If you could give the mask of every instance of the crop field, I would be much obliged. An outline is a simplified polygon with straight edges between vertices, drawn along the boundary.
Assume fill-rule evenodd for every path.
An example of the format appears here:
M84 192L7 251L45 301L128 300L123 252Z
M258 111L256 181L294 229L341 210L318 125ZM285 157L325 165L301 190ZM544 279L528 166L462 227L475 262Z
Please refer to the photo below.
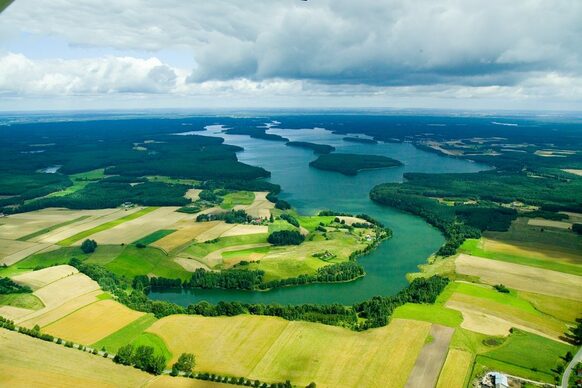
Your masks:
M430 327L429 323L395 319L389 326L360 333L336 327L304 322L290 322L273 317L244 316L212 318L193 316L171 316L160 320L146 331L158 334L165 342L175 358L182 352L196 352L198 369L213 372L247 376L268 381L282 381L289 379L300 386L315 381L318 387L403 386L428 335Z
M572 227L572 223L567 222L550 220L542 219L537 219L536 218L528 220L528 225L534 226L545 227L555 228L562 229L566 229L566 230Z
M184 280L190 276L190 273L186 271L170 257L159 249L149 247L143 248L138 248L134 246L127 246L120 255L110 262L105 265L106 268L115 273L130 278L140 275L154 274L157 276L169 278L179 278Z
M206 232L220 223L217 221L213 221L209 222L193 222L188 224L188 226L182 227L175 231L175 232L157 240L157 241L151 245L157 247L167 252L169 252L179 248L193 241L199 235Z
M322 223L325 225L327 225L333 221L336 218L332 216L298 216L297 219L301 226L312 232Z
M30 255L47 248L51 245L47 244L41 244L28 241L8 240L0 239L0 263L2 264L11 265L20 261Z
M33 338L3 329L0 329L0 381L0 386L13 387L38 387L43 386L78 387L84 386L91 387L142 386L153 380L153 376L135 369L118 365L107 359Z
M268 233L268 226L258 225L236 225L236 226L228 230L221 235L221 237L240 236L254 234L264 234Z
M110 352L116 353L120 347L132 342L138 337L157 320L152 314L144 314L142 316L104 338L91 345L100 349L104 347Z
M48 307L55 307L60 305L69 300L71 300L77 297L100 289L98 284L85 275L80 273L77 273L46 285L33 293Z
M119 330L144 315L143 313L132 310L121 304L112 300L103 300L91 304L49 325L43 327L43 331L55 336L78 343L86 345L92 344Z
M512 263L525 265L535 267L582 276L582 267L578 257L563 256L557 251L553 250L548 251L547 247L536 250L531 250L518 246L484 238L478 240L472 239L466 240L464 244L460 247L460 252L466 253L475 256Z
M483 316L496 318L507 322L511 327L515 327L534 332L538 334L558 339L567 331L566 325L558 320L545 315L530 307L531 311L504 303L500 303L489 299L476 297L455 292L446 304L447 307L460 311L465 315L467 313L480 314ZM463 327L471 329L466 323ZM484 334L492 334L489 330ZM472 328L479 332L478 328Z
M463 319L462 315L458 311L435 304L431 305L427 304L420 304L408 303L395 309L392 316L393 318L408 319L429 322L450 327L458 327L461 323Z
M71 266L65 265L50 267L39 271L35 271L12 277L12 280L20 284L26 285L30 287L34 290L37 290L59 280L78 273L77 269Z
M258 234L254 234L252 235L235 236L227 237L222 237L215 241L210 242L196 243L191 245L179 254L181 255L179 256L197 258L203 258L214 251L228 247L234 247L247 244L266 243L267 241L267 234L262 235Z
M429 334L431 341L425 344L417 358L416 362L408 380L406 386L411 388L420 387L435 387L442 367L446 360L449 344L454 332L453 328L439 325L432 325Z
M133 244L137 245L138 244L148 245L153 243L175 232L177 230L171 229L161 229L139 239L133 242Z
M236 227L236 224L228 224L224 222L220 221L212 227L196 236L196 241L200 242L204 242L216 239L222 236L228 231Z
M14 307L32 310L38 310L44 307L43 303L35 295L28 293L21 293L19 294L0 294L0 306L12 306Z
M574 323L582 311L582 301L560 298L553 296L549 296L530 292L520 291L519 294L520 298L529 301L538 311L552 316L565 322Z
M223 209L231 209L238 205L246 205L246 206L250 205L254 202L255 198L255 194L253 192L245 191L239 191L231 193L224 196L222 202L219 206Z
M439 377L436 388L465 388L467 377L470 375L470 371L473 363L473 355L468 352L456 349L450 349L447 356L445 363Z
M553 374L552 370L561 361L560 357L564 356L569 351L574 352L574 347L566 344L550 340L544 337L514 329L514 332L503 345L495 349L477 356L477 363L483 365L489 365L507 373L514 374L540 381L553 382Z
M241 206L247 213L253 217L268 218L271 216L271 212L274 207L273 203L266 199L268 192L254 192L254 201L250 205L246 206Z
M167 228L179 220L186 217L187 215L175 212L176 207L166 207L160 208L151 207L144 208L126 216L100 225L94 228L84 231L59 242L59 245L68 246L73 244L80 245L84 239L90 236L100 244L113 244L130 243L142 237L161 229Z
M492 285L501 283L507 286L518 290L538 293L555 296L568 299L582 300L582 286L581 277L574 275L516 264L482 258L464 254L460 254L456 260L456 268L457 272L462 274L480 277L481 281Z
M184 196L189 199L193 202L199 199L199 195L202 190L198 189L189 189Z

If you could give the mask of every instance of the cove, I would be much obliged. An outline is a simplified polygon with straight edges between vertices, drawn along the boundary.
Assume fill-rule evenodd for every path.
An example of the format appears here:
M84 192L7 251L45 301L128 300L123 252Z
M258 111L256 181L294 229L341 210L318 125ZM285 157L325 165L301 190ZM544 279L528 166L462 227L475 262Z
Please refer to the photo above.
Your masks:
M418 217L376 204L369 199L369 191L377 184L388 182L402 182L404 172L450 173L475 172L489 169L489 166L443 156L419 150L409 143L390 143L366 144L343 141L344 135L336 135L322 128L306 129L286 129L271 127L267 132L280 135L294 141L304 141L334 146L337 152L382 155L404 162L404 166L377 170L362 171L356 176L346 176L339 173L318 170L309 166L309 162L317 157L311 150L285 146L284 142L254 139L244 135L231 135L223 133L224 129L217 124L195 134L223 137L226 144L241 146L245 150L238 153L239 160L248 164L262 167L273 173L269 181L281 185L282 191L279 197L289 202L302 214L315 214L318 210L328 209L356 214L365 213L379 220L393 231L393 236L369 254L358 259L365 269L366 276L353 282L329 284L316 284L276 289L264 292L235 290L174 290L150 292L150 298L186 305L205 300L211 303L222 301L237 301L242 303L317 304L338 303L348 305L379 295L384 296L394 294L407 285L405 273L412 272L443 244L444 238L440 232Z

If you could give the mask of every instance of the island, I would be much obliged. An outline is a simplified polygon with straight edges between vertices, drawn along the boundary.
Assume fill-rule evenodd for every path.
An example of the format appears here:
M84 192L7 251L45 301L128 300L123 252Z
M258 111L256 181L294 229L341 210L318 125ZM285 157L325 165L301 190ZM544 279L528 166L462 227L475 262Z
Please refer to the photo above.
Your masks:
M286 143L287 146L303 148L310 149L316 154L328 154L335 150L335 147L329 145L325 145L307 142L299 141L291 141Z
M315 160L310 163L310 166L321 170L334 171L339 172L345 175L355 176L359 171L373 169L401 166L404 165L399 161L385 156L373 155L368 155L341 153L331 153L333 154L321 155Z
M378 144L378 141L374 140L376 139L372 139L357 137L352 137L348 136L343 138L344 141L357 143L368 144Z

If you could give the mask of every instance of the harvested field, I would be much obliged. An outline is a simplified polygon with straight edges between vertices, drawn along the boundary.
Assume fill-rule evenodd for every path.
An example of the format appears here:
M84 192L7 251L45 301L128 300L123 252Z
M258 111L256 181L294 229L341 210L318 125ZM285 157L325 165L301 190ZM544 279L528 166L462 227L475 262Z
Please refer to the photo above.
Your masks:
M12 280L20 284L26 285L30 287L34 290L37 290L61 279L78 273L77 269L68 265L62 265L41 269L43 270L34 271L12 277Z
M176 213L177 207L163 207L159 208L145 208L129 215L127 219L121 219L115 220L97 227L94 231L95 232L77 239L74 235L68 241L75 239L71 243L74 245L81 245L83 239L90 237L95 240L100 244L119 244L124 243L128 244L161 229L172 229L171 226L176 222L189 216L183 213ZM84 232L86 233L92 230Z
M528 220L528 225L544 227L551 227L561 229L570 229L572 226L572 224L568 222L558 221L549 220L545 219L539 219L536 218Z
M582 169L563 169L561 170L575 175L582 176Z
M362 219L356 217L346 216L340 216L336 218L338 218L341 220L343 220L347 225L351 225L355 223L368 223L368 222Z
M202 190L198 189L189 189L184 196L186 198L192 200L192 202L193 202L199 199L199 195Z
M395 319L388 326L359 333L337 327L305 322L290 322L274 317L244 316L212 318L196 316L181 316L177 315L164 318L155 323L148 331L160 336L174 355L173 362L181 352L196 352L198 369L211 372L236 375L267 381L284 381L289 378L294 384L304 386L313 381L320 387L400 387L404 385L430 329L430 323Z
M152 380L153 376L135 369L122 366L114 363L110 360L59 345L43 341L3 329L0 329L0 381L0 386L13 387L85 387L98 387L141 386Z
M136 320L146 314L132 310L121 304L113 300L103 300L91 304L47 326L43 327L43 331L55 336L81 344L88 345L92 344L104 338Z
M206 265L196 260L182 257L178 257L174 259L174 261L187 271L192 272L193 272L197 269L201 268L206 270L210 270L210 268Z
M456 260L456 271L461 274L481 277L481 281L492 285L501 283L509 287L520 290L556 296L568 299L582 300L582 277L565 273L494 260L486 259L461 253Z
M253 217L264 218L269 218L271 215L271 210L274 208L274 204L266 199L268 192L254 192L255 198L251 204L247 206L241 206L240 208L244 209L247 213ZM235 209L240 207L238 205Z
M413 369L405 386L411 388L422 387L435 387L442 367L445 362L450 341L454 332L454 328L438 325L431 325L430 334L434 340L424 346L419 354Z
M165 375L161 376L155 377L145 386L155 388L224 388L228 385L212 382L186 378L180 377L173 377Z
M80 216L89 215L89 217L61 228L56 229L47 233L34 238L33 241L55 244L70 237L82 232L99 226L111 221L113 221L138 211L141 208L137 208L125 210L116 208L114 209L89 210L75 211L75 214Z
M221 235L221 237L236 236L254 234L264 234L268 233L268 226L256 225L237 225L233 228L228 230Z
M151 245L168 252L183 246L193 241L198 236L208 231L220 223L218 221L213 221L209 222L195 222L193 223L189 222L188 225L179 229L173 233L160 239Z
M450 349L437 383L436 388L464 388L466 379L470 372L473 361L473 356L471 353L457 349Z
M34 293L48 308L62 305L62 304L79 296L100 289L97 283L85 275L80 273L77 273L54 282L34 292Z
M462 311L463 319L461 326L463 328L475 332L498 337L510 335L509 334L512 324L504 319L490 315L470 310Z
M212 252L202 259L201 261L207 264L210 268L215 266L223 263L223 253L229 252L233 252L255 248L267 247L271 245L268 243L258 243L254 244L248 244L223 248Z
M96 290L67 301L58 307L52 308L45 308L31 313L17 320L16 322L23 326L31 328L38 324L41 328L66 316L83 307L99 300L98 298L103 292L100 290Z
M33 254L49 248L51 244L45 244L12 240L6 240L0 239L0 264L12 265L20 261Z
M204 232L200 234L196 237L196 241L200 242L204 242L216 239L223 235L227 231L237 226L236 224L228 224L224 222L220 221L215 225L211 228Z
M0 316L12 320L16 322L20 321L24 317L25 317L33 312L34 310L18 307L6 305L0 307Z

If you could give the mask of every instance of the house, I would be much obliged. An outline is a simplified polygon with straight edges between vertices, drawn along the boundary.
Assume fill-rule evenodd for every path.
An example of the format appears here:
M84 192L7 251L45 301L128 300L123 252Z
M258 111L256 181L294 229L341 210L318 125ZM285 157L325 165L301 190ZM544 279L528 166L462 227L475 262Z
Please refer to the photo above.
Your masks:
M496 372L491 373L491 374L494 385L495 388L509 388L509 385L507 376L501 373L497 372Z

